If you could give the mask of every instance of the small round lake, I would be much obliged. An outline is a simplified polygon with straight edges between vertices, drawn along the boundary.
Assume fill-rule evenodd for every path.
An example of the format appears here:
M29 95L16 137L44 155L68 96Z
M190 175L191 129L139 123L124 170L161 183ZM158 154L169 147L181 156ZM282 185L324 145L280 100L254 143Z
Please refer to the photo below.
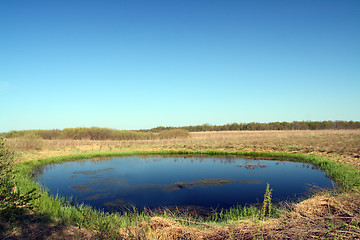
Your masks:
M121 211L135 205L138 209L147 208L170 207L176 206L181 207L197 207L213 209L229 208L238 204L242 205L262 202L267 182L272 189L273 201L281 201L295 198L307 194L314 186L322 188L331 188L334 183L321 171L309 164L285 161L263 160L252 160L235 157L222 156L127 156L100 160L86 160L47 165L37 169L35 176L36 181L47 188L52 195L58 194L65 197L73 196L76 202L88 204L106 211Z

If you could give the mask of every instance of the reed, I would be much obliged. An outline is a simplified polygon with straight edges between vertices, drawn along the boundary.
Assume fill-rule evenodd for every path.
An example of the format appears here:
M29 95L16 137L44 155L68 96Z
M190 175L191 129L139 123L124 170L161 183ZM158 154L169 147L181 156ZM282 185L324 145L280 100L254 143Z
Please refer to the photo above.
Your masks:
M266 191L265 191L263 203L260 213L259 218L262 219L263 219L267 216L271 216L272 212L272 205L271 201L272 197L271 198L272 193L272 189L270 189L270 187L268 183L267 184Z

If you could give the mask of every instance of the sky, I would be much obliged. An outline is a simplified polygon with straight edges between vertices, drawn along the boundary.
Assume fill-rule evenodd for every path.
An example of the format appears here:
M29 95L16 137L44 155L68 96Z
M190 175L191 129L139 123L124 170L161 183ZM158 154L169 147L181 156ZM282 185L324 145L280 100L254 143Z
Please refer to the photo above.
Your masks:
M60 129L72 127L101 127L136 130L164 126L182 126L206 124L219 125L230 123L289 121L360 120L360 1L340 0L276 0L272 1L208 0L123 0L31 0L0 0L0 132L29 129Z

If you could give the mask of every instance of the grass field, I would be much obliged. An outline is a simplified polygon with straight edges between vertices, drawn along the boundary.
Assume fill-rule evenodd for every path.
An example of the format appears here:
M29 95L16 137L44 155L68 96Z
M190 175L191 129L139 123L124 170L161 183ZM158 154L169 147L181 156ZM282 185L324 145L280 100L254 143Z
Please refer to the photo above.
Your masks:
M300 131L244 131L212 132L198 132L190 133L190 137L186 138L170 139L114 141L78 140L34 140L30 140L31 144L28 144L29 140L25 139L8 139L8 143L14 146L17 151L19 161L26 161L55 156L94 152L131 151L174 150L194 150L198 151L205 150L246 151L285 152L311 154L328 158L332 160L345 163L360 169L360 130L302 130Z
M278 216L271 218L243 218L238 220L226 221L225 226L195 219L164 215L150 216L136 219L136 215L132 216L132 221L136 223L120 229L116 229L117 235L112 235L84 225L67 224L58 219L42 214L36 209L29 211L22 220L16 219L11 222L13 227L9 228L6 220L2 221L3 236L12 239L22 236L26 239L36 239L40 237L52 239L93 239L117 237L121 236L128 239L279 239L351 239L360 237L360 195L358 186L354 184L348 188L339 189L333 192L319 191L314 196L299 203L285 203L282 207ZM320 159L327 159L346 169L353 169L351 178L358 179L360 167L360 130L303 130L301 131L283 131L195 132L190 134L188 138L116 141L79 140L51 140L14 138L6 141L15 149L17 162L35 162L35 160L68 155L82 156L95 153L106 154L122 152L179 151L205 152L210 151L230 154L235 152L250 153L258 152L265 156L277 156L278 153L299 154L299 159L314 156Z

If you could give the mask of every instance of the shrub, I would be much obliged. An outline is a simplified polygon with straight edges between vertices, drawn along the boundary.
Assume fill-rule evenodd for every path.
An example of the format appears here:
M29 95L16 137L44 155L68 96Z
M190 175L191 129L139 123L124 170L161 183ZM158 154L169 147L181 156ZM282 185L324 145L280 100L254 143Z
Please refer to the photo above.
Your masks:
M75 140L84 139L90 139L90 137L87 131L86 132L86 128L65 128L67 129L63 129L61 133L61 138L66 139L71 139Z
M51 140L54 139L58 139L60 137L61 131L58 129L55 129L51 130L36 130L34 131L36 135L42 138L43 139Z
M15 185L13 179L12 167L14 159L14 154L5 143L4 139L0 138L0 215L3 216L10 209L14 207L14 203L13 205L14 199L14 195L13 193Z
M44 140L62 139L81 140L144 140L157 139L184 138L189 136L189 131L184 129L169 129L163 130L158 133L150 132L145 132L126 130L119 130L108 128L90 127L92 128L66 128L62 130L34 130L14 131L2 134L4 136L8 138L17 138L17 148L24 150L41 150L43 146Z
M0 218L2 218L6 221L11 221L14 219L21 219L23 215L28 209L32 209L30 202L38 197L38 193L35 193L35 189L28 190L22 193L17 189L15 181L15 177L16 173L13 169L14 167L14 151L7 146L4 139L0 137Z
M164 130L160 132L159 133L159 138L162 139L180 138L185 138L189 136L189 132L187 130L181 129L173 129L169 130Z
M18 136L19 135L18 131L9 131L11 132L3 133L2 136L4 136L6 138L13 138Z
M11 185L10 189L9 187L10 179L11 168L13 161L14 157L13 150L12 152L6 144L5 145L5 140L1 138L0 139L0 190L1 188L0 197L0 201L3 201L3 197L4 193L9 191L9 189L11 190L13 186Z

